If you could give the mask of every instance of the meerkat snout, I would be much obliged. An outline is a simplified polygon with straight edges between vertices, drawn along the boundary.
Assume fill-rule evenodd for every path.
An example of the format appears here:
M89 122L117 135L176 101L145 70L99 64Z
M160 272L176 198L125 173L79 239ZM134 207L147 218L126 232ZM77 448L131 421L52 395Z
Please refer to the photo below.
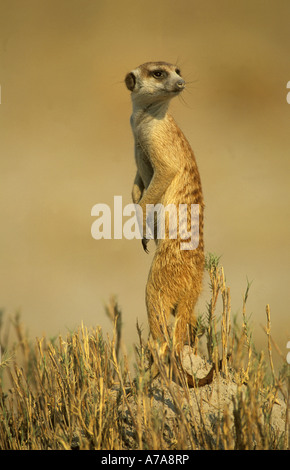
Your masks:
M185 81L182 79L181 79L177 81L175 85L176 89L179 90L183 90L185 87Z

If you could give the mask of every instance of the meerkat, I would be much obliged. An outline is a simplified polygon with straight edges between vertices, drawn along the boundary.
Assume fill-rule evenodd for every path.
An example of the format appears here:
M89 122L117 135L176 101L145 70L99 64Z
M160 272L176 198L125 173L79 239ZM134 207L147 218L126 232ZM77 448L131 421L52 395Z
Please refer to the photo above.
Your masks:
M188 141L168 110L171 99L179 95L185 89L185 82L178 67L169 63L161 62L148 62L139 66L126 75L125 83L131 94L133 110L130 121L135 143L135 158L137 169L132 191L133 202L142 208L143 247L147 250L146 225L146 206L160 204L164 206L185 204L189 207L197 204L199 209L198 246L194 249L181 249L181 235L178 229L176 238L168 238L168 224L165 238L155 238L156 249L150 270L146 287L146 303L150 333L155 341L164 346L164 352L168 346L168 337L162 325L169 320L171 314L176 318L173 335L173 345L179 356L188 337L188 325L192 328L195 324L194 308L202 289L204 266L203 218L204 203L200 176L194 154ZM187 229L190 225L190 218L187 211ZM191 385L189 376L187 382ZM206 377L205 384L210 379Z

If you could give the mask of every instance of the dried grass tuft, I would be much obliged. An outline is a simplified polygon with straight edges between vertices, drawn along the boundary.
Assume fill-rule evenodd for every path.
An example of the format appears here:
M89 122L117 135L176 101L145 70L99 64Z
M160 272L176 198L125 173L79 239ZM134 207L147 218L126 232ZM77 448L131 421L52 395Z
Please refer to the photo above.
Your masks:
M122 313L115 299L111 299L105 310L112 322L112 338L104 338L101 328L88 329L82 324L76 331L54 339L38 338L31 342L25 334L18 314L12 321L17 340L13 346L9 346L8 328L4 329L3 316L0 317L0 343L2 354L0 358L0 449L100 449L113 450L136 449L174 450L193 449L289 449L290 370L285 357L281 354L282 365L278 374L274 371L272 345L277 348L271 336L270 307L266 307L267 362L264 352L256 353L246 312L246 305L250 286L248 282L243 302L242 324L232 317L230 291L222 268L217 257L209 254L206 265L211 289L211 296L205 313L198 318L196 329L196 341L190 359L190 367L194 368L194 363L203 364L205 368L221 362L222 370L215 373L213 383L202 388L188 389L186 381L180 372L181 386L172 381L172 369L182 371L172 351L168 365L162 361L160 351L142 338L142 331L137 323L139 341L134 360L128 357L122 344ZM150 376L150 363L152 357L160 370L157 379ZM202 335L206 343L206 358L203 353Z

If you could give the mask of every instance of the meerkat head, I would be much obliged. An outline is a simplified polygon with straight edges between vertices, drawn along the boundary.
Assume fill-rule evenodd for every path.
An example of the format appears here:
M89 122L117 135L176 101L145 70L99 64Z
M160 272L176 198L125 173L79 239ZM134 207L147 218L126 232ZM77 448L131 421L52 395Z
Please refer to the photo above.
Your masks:
M125 80L126 87L132 92L132 98L133 102L141 106L147 106L153 103L168 101L179 94L185 87L185 82L181 76L180 69L174 65L164 62L149 62L141 65L126 75Z

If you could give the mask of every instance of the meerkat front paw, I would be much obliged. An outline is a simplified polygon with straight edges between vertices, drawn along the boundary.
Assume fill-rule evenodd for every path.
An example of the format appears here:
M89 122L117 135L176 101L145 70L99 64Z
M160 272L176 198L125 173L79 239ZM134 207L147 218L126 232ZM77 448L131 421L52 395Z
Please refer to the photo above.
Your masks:
M149 251L147 247L148 244L150 240L145 238L142 239L142 244L143 248L146 253L149 253Z

